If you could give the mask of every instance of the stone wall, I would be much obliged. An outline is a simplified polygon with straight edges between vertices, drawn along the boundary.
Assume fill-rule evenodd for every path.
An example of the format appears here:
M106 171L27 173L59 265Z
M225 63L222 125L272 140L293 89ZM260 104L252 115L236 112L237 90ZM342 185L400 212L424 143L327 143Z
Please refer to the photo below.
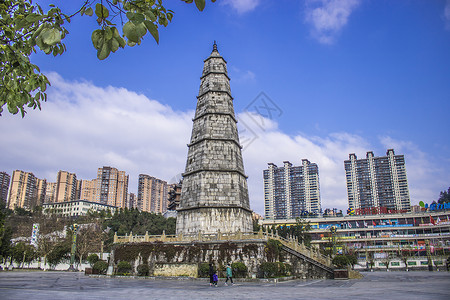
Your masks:
M158 263L154 265L153 274L155 276L162 276L169 277L178 276L197 277L198 271L198 263Z
M282 251L280 256L275 256L271 251L267 245L267 241L263 240L242 240L238 241L228 241L177 243L133 243L116 245L112 255L112 261L116 264L122 260L130 261L136 270L138 264L147 263L150 267L151 275L172 276L197 276L194 265L202 263L213 263L219 271L228 263L239 262L244 263L248 269L248 277L261 277L262 275L260 268L261 263L271 261L275 262L280 260L291 265L292 265L292 275L301 278L330 278L330 274L315 265L308 262L287 252Z

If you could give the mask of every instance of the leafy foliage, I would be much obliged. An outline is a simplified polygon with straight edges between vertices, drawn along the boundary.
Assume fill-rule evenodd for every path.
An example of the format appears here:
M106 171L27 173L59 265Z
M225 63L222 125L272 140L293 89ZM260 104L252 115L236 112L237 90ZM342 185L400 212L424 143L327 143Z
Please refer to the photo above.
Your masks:
M137 268L137 275L140 276L148 276L149 274L150 269L148 265L149 264L140 264Z
M127 45L131 47L139 45L148 32L159 44L159 26L166 26L171 22L174 15L173 11L163 6L163 0L83 0L80 4L80 9L68 15L52 3L48 11L44 11L41 6L29 0L1 0L0 5L0 73L2 80L0 87L0 116L3 110L3 106L6 104L9 112L13 114L20 112L23 118L26 112L25 107L41 109L41 101L47 101L46 90L50 82L37 65L31 63L30 55L38 49L46 54L55 56L63 54L66 50L66 45L62 42L68 33L66 26L76 15L95 17L99 28L93 31L91 36L93 45L97 52L98 59L103 60L113 53ZM195 0L196 7L201 11L205 8L205 0ZM194 0L181 0L191 4Z
M311 228L310 222L299 218L296 219L296 224L294 225L290 225L289 227L285 225L283 226L279 226L277 229L279 235L285 238L289 236L297 237L299 242L309 246L311 241L311 236L308 232L312 229Z
M91 254L87 257L87 260L91 266L92 268L94 264L98 261L99 261L99 258L97 254L93 253Z
M70 254L71 247L70 246L70 241L66 241L58 243L54 246L48 254L47 257L47 261L51 267L52 268L56 267L61 261L69 258Z
M209 263L200 263L198 267L198 276L201 278L208 278L209 276Z
M349 265L353 265L357 263L357 261L356 256L352 255L347 255L343 254L341 255L337 255L333 258L332 262L335 266L339 268L343 268Z
M449 203L450 201L450 186L447 191L442 191L440 192L440 196L438 200L439 205L440 204Z
M160 235L164 230L167 235L175 234L176 226L176 218L171 218L165 219L162 215L153 213L143 212L136 209L122 209L109 219L104 221L103 225L104 229L108 228L110 229L107 241L107 245L109 246L113 243L113 238L115 231L119 235L129 234L131 231L133 234L144 235L147 231L149 235Z
M246 265L242 262L235 262L231 264L231 266L233 273L233 277L240 278L245 278L247 277L248 269Z
M280 241L272 239L269 239L265 247L265 251L266 257L269 262L274 262L278 260L282 260L282 256L281 254L282 248L282 244Z
M126 261L122 261L118 263L117 270L117 275L125 275L130 274L132 270L132 266L131 266L130 262Z
M284 262L264 262L259 266L260 274L262 277L266 278L270 278L284 276L290 275L292 271L292 269L291 265L283 263Z
M16 263L20 266L22 263L22 267L25 263L31 263L36 257L36 249L32 246L23 242L18 242L12 249L12 257Z
M108 263L106 261L100 260L94 264L92 268L100 274L106 274L106 272L108 268Z
M8 211L6 210L5 205L4 203L0 203L0 260L1 260L5 259L11 255L11 251L12 251L11 245L12 231L10 226L6 226L5 223Z

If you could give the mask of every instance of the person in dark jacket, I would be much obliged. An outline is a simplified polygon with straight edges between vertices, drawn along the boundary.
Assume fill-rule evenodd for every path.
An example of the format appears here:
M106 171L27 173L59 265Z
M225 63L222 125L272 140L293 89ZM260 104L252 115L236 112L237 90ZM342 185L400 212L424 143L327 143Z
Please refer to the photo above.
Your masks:
M215 272L214 273L214 268L212 263L209 263L209 272L210 282L210 286L213 286L214 283L213 276Z

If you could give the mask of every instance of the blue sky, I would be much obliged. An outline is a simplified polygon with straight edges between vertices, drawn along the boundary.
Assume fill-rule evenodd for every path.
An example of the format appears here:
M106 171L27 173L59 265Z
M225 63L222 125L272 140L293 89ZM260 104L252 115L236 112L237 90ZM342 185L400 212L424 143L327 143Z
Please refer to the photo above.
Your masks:
M25 119L5 113L0 119L0 169L11 173L16 169L30 171L40 178L55 182L58 169L75 172L79 179L95 179L97 168L108 164L130 173L130 192L137 192L137 174L144 173L168 180L183 172L203 63L210 53L213 41L217 41L219 51L227 61L236 111L240 116L241 141L253 141L244 147L244 165L248 174L251 207L259 213L263 213L262 171L270 161L280 166L286 159L298 165L304 157L319 165L322 207L348 208L343 161L353 152L362 158L367 151L374 151L375 155L384 155L388 148L394 148L396 153L405 155L412 205L421 201L430 202L450 186L450 143L448 139L450 102L450 1L415 1L325 0L288 1L252 0L207 2L204 12L198 12L195 6L176 1L166 1L166 6L176 12L173 21L167 28L160 28L160 45L149 36L138 46L119 50L103 62L97 59L90 37L97 24L94 18L76 16L68 28L70 33L65 40L68 51L58 58L38 53L31 58L50 77L49 101L42 105L42 111L29 111ZM258 116L251 102L263 91L279 109L278 114ZM76 9L76 1L52 1L72 11ZM49 1L40 1L45 8Z

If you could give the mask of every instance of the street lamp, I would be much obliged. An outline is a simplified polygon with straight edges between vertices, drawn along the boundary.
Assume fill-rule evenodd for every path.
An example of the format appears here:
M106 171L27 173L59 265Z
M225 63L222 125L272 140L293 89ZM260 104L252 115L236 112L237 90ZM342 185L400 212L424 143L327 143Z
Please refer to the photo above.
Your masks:
M71 251L70 266L68 270L69 271L77 271L74 266L75 257L76 249L76 242L77 236L78 224L74 224L70 226L70 228L72 232L72 242Z

